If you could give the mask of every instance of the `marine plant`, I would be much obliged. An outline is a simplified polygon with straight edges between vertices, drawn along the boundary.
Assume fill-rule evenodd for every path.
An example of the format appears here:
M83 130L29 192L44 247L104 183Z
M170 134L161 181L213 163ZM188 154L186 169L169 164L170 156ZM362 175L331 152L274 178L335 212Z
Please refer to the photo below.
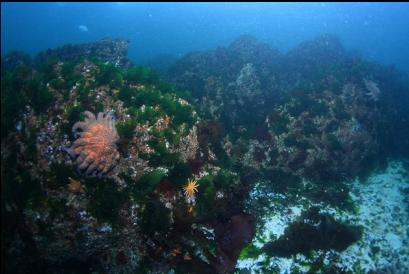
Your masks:
M1 115L2 119L1 128L1 135L3 139L16 125L18 119L26 109L24 108L29 105L38 113L44 113L45 111L50 105L53 99L53 95L49 91L39 73L34 73L31 67L23 64L17 66L12 70L8 70L3 74L2 72L1 87Z
M154 71L150 69L142 67L135 67L130 69L125 73L124 79L130 83L147 84L157 84L159 81L159 75Z
M99 68L100 70L95 80L97 85L108 85L108 84L112 87L121 87L122 83L123 77L119 69L112 64L100 64Z
M159 170L155 170L150 172L143 175L137 182L133 188L133 189L132 193L135 199L141 200L145 199L147 194L153 192L153 191L162 181L166 176L166 175L163 171Z
M97 178L88 178L85 182L87 189L92 193L92 197L88 206L88 210L101 222L107 222L113 225L118 225L120 221L120 210L124 205L129 198L125 190L119 190L113 180L108 178L101 179Z
M155 201L151 200L145 204L141 216L138 223L142 230L145 234L152 237L156 236L163 239L166 234L169 230L170 224L170 211L162 203Z

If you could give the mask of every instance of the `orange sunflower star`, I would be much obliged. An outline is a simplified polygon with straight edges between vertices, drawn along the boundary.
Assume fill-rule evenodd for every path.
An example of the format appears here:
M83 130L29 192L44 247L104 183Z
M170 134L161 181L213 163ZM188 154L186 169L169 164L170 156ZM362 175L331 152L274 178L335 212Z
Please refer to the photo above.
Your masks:
M199 185L196 180L192 179L194 180L189 180L187 184L184 188L184 192L185 196L189 199L192 199L194 196L197 191L198 193L198 187Z
M117 132L115 119L111 113L105 113L101 112L96 116L92 113L88 111L84 111L85 120L83 121L77 122L73 125L72 130L75 136L79 136L68 150L68 152L78 165L78 169L84 172L86 176L96 176L101 177L107 175L112 174L115 167L118 164L120 157L116 144L119 139L119 136Z

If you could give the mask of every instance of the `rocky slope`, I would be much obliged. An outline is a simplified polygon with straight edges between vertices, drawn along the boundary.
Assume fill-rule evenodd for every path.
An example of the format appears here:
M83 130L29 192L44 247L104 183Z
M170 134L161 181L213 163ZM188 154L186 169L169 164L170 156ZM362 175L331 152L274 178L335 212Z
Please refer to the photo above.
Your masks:
M367 235L367 231L335 219L330 212L318 213L309 207L322 209L330 205L336 210L354 211L355 200L350 197L351 180L383 165L389 158L406 157L409 150L408 87L406 78L395 70L367 62L348 53L335 37L326 36L302 44L285 55L250 36L241 36L227 48L189 54L174 64L166 75L169 85L153 70L132 65L126 56L128 41L105 39L95 43L67 46L42 53L32 60L23 53L13 53L2 57L1 92L2 268L7 273L41 272L46 273L96 272L101 273L233 273L237 262L264 252L273 257L284 252L305 252L296 236L288 243L281 239L258 250L249 244L260 235L272 214L282 213L298 200L306 205L303 218L312 224L323 218L329 226L320 226L310 232L320 242L307 247L308 251L344 249ZM299 219L292 224L287 223L289 235L296 235L299 227L308 230ZM340 228L345 235L352 235L347 243L336 241ZM199 187L189 195L183 194L188 182ZM290 251L280 249L280 243L293 247Z

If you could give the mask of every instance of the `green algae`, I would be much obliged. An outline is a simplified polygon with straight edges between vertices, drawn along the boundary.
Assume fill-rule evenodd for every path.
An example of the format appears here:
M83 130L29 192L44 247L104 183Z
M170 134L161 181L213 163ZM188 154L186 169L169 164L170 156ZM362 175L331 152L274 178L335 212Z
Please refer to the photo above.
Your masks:
M134 120L133 119L123 122L119 122L116 124L117 132L121 139L131 140L133 137L135 133L135 128L137 124L138 123Z
M215 177L212 175L208 175L203 177L198 181L199 187L199 191L200 195L198 195L197 200L197 202L198 214L203 217L213 216L216 210L215 211L214 205L215 197L217 190L215 186L214 181Z
M52 163L50 166L50 173L48 174L48 178L49 184L53 185L54 186L65 186L70 182L70 178L76 180L80 179L79 175L77 173L72 166L68 166L64 164Z
M136 182L132 185L132 190L131 194L134 198L136 200L144 200L146 197L146 195L154 191L154 190L162 181L165 177L166 173L161 170L155 170L153 171L145 174Z
M148 160L150 164L154 167L165 166L171 167L178 163L180 158L180 154L178 153L173 153L169 151L166 145L166 142L162 140L154 139L148 142L148 143L150 147L154 149L155 152L150 154L141 154L141 158Z
M123 77L120 69L116 67L112 64L99 64L99 72L96 77L95 82L96 86L105 85L110 85L111 88L118 88L122 86L122 83Z
M255 259L260 255L263 253L261 249L257 247L253 244L252 243L248 245L241 251L239 258L240 260L251 259Z
M170 171L168 177L171 183L177 187L181 187L181 186L186 184L188 180L192 175L192 172L190 166L186 163L179 161L174 166Z
M75 123L79 121L83 118L83 113L85 110L81 103L78 104L74 106L73 105L69 106L65 109L64 117L67 122L62 125L61 130L61 134L65 135L71 140L73 140L72 128Z
M119 225L120 221L120 216L119 212L123 207L126 202L130 200L125 190L118 190L117 186L113 180L107 179L102 180L94 178L91 178L83 181L87 188L87 195L89 195L89 202L88 209L92 215L96 217L100 222L107 222L115 226Z
M150 200L146 203L144 208L141 214L141 218L139 219L138 223L143 233L151 237L156 236L162 240L166 234L169 230L170 224L170 210L165 207L162 203L155 201Z
M128 69L124 76L124 79L130 83L137 84L147 84L151 85L158 84L160 79L159 74L158 74L154 71L151 69L146 68L142 67L135 67Z

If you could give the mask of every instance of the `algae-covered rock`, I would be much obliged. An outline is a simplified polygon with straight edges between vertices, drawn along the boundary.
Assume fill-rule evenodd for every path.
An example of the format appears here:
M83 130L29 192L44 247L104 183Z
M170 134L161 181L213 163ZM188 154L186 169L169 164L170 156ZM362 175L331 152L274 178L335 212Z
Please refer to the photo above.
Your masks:
M409 124L407 107L409 103L408 82L402 73L399 77L395 70L365 60L349 52L335 36L325 35L303 43L285 54L281 54L269 46L249 36L240 37L227 47L188 55L178 61L168 70L168 78L179 87L191 90L193 97L199 100L198 106L205 117L219 122L225 133L222 143L229 144L229 153L242 165L258 169L280 169L302 179L309 180L318 185L328 185L333 181L341 181L361 176L373 167L382 166L387 157L400 155L407 157L408 140L402 136L408 133ZM405 102L406 106L392 98L398 98ZM241 148L247 143L245 151Z
M362 227L358 227L345 224L338 222L331 216L319 213L319 208L312 208L303 213L298 220L288 226L282 236L275 241L268 243L263 247L263 251L270 256L288 257L300 253L308 254L307 253L313 250L328 250L333 249L339 251L345 250L349 246L360 239L362 235Z
M1 99L1 152L3 258L8 272L53 272L64 269L68 272L146 273L199 273L220 273L233 272L242 249L242 257L256 257L262 253L270 256L287 255L314 249L340 250L348 246L338 239L348 235L355 242L358 236L326 215L313 215L312 226L304 227L301 221L287 228L292 242L280 239L261 249L249 244L267 217L295 201L344 208L351 205L349 180L381 166L388 157L408 156L408 97L406 79L396 71L366 61L347 52L336 38L326 36L307 42L284 54L250 36L241 36L226 48L189 54L172 65L165 76L171 83L166 82L153 69L132 65L126 56L128 44L125 40L104 40L94 43L66 46L39 54L33 61L27 56L16 52L2 58ZM325 244L299 248L295 237L300 228Z
M216 176L223 167L213 160L201 157L204 153L214 155L214 149L219 149L215 140L215 148L199 145L198 126L200 118L193 105L186 100L186 92L181 92L162 81L157 73L145 67L129 67L126 55L127 43L121 40L106 40L96 43L64 47L39 54L34 66L19 55L8 56L5 61L8 65L2 79L2 182L3 194L2 205L5 240L5 259L12 262L7 267L7 272L16 269L20 272L36 269L52 272L59 268L69 271L82 271L131 272L158 267L147 263L147 258L155 254L157 264L172 267L175 248L183 250L183 256L209 264L195 255L196 249L189 246L184 234L177 232L183 229L192 242L198 241L189 226L197 222L209 223L199 209L211 207L210 200L197 199L192 204L184 198L183 188L189 180L199 180L205 176ZM218 183L213 186L213 192L220 191L218 202L224 204L230 196L221 194L233 179L226 180L227 176L237 176L226 168ZM218 211L227 212L223 208L212 210L215 217ZM10 58L17 58L14 63Z

